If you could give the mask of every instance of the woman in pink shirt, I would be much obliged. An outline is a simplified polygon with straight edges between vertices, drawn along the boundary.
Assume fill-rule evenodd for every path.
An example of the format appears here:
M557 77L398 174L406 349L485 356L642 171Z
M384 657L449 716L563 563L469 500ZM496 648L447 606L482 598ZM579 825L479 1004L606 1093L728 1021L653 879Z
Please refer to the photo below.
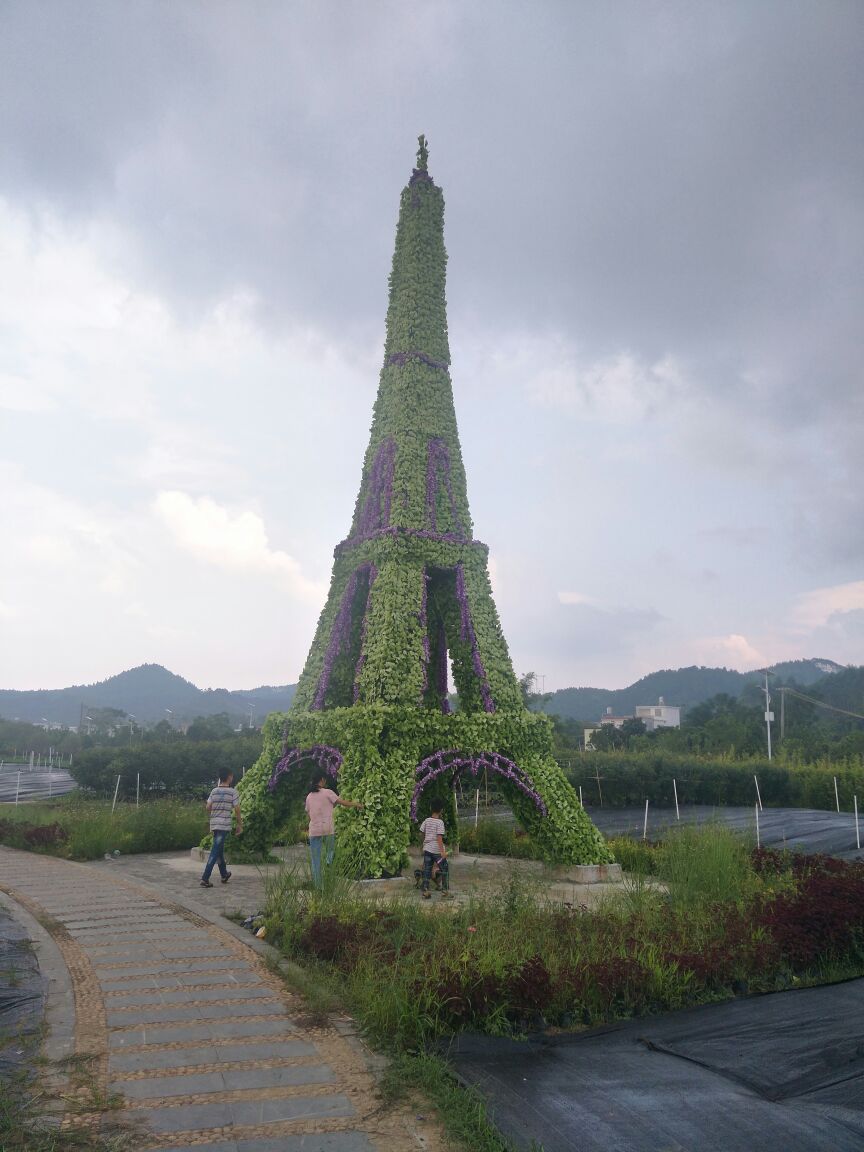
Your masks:
M312 780L312 790L306 797L305 808L309 818L309 840L313 886L320 888L322 884L321 860L322 846L326 842L326 865L331 865L334 856L335 836L333 810L336 805L356 809L362 809L363 805L355 801L347 801L340 798L334 791L327 787L327 777L323 774Z

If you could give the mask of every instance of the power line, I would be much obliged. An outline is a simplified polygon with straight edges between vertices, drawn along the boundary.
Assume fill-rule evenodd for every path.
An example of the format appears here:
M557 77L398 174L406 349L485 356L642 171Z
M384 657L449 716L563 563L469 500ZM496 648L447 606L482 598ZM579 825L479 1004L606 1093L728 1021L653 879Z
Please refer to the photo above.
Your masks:
M786 687L781 690L808 702L820 707L845 715L862 720L864 720L864 715L837 707L826 703L823 701L810 697L791 688Z

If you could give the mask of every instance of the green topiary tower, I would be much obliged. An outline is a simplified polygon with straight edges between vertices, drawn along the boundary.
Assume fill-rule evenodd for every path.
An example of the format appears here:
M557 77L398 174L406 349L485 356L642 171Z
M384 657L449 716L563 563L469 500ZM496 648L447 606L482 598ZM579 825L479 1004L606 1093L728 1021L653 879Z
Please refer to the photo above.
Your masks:
M519 819L553 861L588 864L610 861L609 852L551 755L550 720L525 709L491 593L485 544L474 541L449 371L442 194L428 173L426 140L421 135L416 167L402 194L390 283L384 360L360 489L348 538L336 547L330 591L289 713L271 715L265 724L262 756L240 785L245 825L243 843L249 850L268 848L278 825L306 793L312 773L321 768L338 779L341 792L364 803L363 812L340 810L340 843L354 854L358 870L371 877L397 872L405 862L411 819L423 819L434 796L445 801L452 829L454 779L461 773L493 773L506 792ZM451 715L447 696L449 653L459 710Z

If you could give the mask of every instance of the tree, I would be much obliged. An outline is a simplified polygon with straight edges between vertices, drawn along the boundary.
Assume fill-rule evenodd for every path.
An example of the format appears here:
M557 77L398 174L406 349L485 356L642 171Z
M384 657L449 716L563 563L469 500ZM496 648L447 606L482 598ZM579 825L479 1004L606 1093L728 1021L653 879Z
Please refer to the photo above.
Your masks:
M633 738L645 735L646 727L643 720L639 718L631 717L626 719L620 727L610 724L601 725L599 729L595 729L591 738L591 743L595 751L603 751L624 750L628 749Z
M192 741L208 741L224 739L234 734L234 726L228 714L223 712L212 716L196 717L189 726L186 733L187 738Z

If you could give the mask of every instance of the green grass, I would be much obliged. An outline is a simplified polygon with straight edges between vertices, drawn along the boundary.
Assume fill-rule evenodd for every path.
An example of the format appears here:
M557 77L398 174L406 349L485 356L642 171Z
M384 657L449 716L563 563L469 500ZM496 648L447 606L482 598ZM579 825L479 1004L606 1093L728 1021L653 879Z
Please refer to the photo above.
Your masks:
M719 824L710 823L700 827L686 826L673 830L657 851L660 879L668 885L672 903L679 907L714 901L740 901L753 893L758 885L750 864L749 854L753 845L745 838Z
M115 851L125 854L178 850L192 847L200 841L209 826L203 802L174 799L149 800L139 805L118 803L114 812L110 801L75 795L50 803L0 807L0 844L78 860L96 859Z

